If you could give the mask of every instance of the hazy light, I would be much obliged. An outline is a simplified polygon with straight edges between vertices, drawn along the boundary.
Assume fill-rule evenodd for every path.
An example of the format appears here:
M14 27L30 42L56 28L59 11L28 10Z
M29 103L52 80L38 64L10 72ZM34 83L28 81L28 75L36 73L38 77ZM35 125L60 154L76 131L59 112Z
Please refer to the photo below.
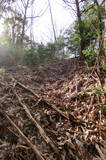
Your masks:
M53 41L53 33L51 23L49 8L48 8L44 15L39 18L35 19L34 20L32 29L33 31L33 36L36 42L42 42L47 43L45 42ZM57 36L59 36L61 32L62 31L68 28L71 23L72 23L74 19L70 13L70 11L64 8L63 5L62 0L50 0L51 5L53 14L54 22ZM35 4L33 5L34 11L36 15L39 13L39 10L42 10L44 6L48 4L48 0L35 0ZM13 3L13 7L19 10L22 9L21 6L20 0L18 1L16 1L16 5L14 4ZM0 34L3 30L3 26L1 20L0 23ZM28 16L31 16L31 8L29 8L27 17ZM28 36L29 34L30 36L30 29L26 32ZM28 20L30 20L29 18ZM30 21L29 22L30 24Z

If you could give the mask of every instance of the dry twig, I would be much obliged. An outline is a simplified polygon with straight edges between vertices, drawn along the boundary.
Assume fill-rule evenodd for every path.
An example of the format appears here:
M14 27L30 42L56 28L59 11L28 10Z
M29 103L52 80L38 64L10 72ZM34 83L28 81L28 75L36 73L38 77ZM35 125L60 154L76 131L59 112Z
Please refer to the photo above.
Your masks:
M102 160L106 160L106 155L103 154L98 144L95 144L95 146Z
M47 136L44 130L33 117L30 112L26 105L22 103L21 99L20 98L14 90L14 92L17 98L19 103L24 109L28 117L35 125L38 129L41 136L46 142L46 143L50 145L57 154L59 154L59 150L58 149L54 144L51 139Z
M23 133L19 128L12 120L7 114L8 113L6 113L2 111L0 111L0 112L10 123L18 132L21 137L24 141L24 142L28 144L28 146L30 146L35 154L37 156L38 160L45 160L42 155L42 153L38 150L36 146L31 143L31 142Z
M18 82L15 84L18 85L24 89L28 91L38 98L40 99L38 103L37 102L37 106L39 102L40 104L40 100L41 101L45 103L49 106L50 106L60 114L64 117L68 119L69 119L69 116L65 113L60 110L55 106L47 103L45 99L44 101L44 99L39 97L39 95L38 95L31 89L23 85L22 83Z
M17 85L31 93L38 98L41 98L37 95L39 94L37 94L31 89L27 87L21 83L20 82L16 82L16 86Z

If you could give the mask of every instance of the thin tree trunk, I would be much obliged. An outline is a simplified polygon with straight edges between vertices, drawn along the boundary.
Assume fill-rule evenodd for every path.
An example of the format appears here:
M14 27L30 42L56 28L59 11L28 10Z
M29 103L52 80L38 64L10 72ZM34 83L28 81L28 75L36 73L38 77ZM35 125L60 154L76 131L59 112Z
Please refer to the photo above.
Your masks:
M27 4L25 6L24 18L23 19L22 27L21 40L21 44L23 44L23 42L25 34L25 30L26 18L27 11L29 3L29 0L27 0Z
M31 24L30 33L31 45L31 49L33 49L33 39L34 41L33 32L33 6L34 0L32 0L31 3Z
M98 39L98 44L99 42L97 53L96 62L98 75L100 75L100 65L101 67L104 62L104 43L103 45L104 41L104 31L103 33L104 28L103 27L102 16L99 3L98 4L98 0L94 0L94 4L95 4L97 9L98 23L98 32L99 30Z
M12 44L15 44L15 22L13 22L12 31Z
M84 43L83 36L82 23L81 14L79 5L79 1L77 0L75 0L77 12L77 15L79 28L80 42L80 54L81 58L85 57L83 55Z
M56 42L57 37L56 39L56 33L54 23L52 12L51 7L50 0L48 0L49 7L51 18L52 27L53 29L54 39Z
M101 14L100 7L97 0L94 0L94 4L95 3L97 7L98 21L98 28L100 33L99 34L98 41L99 39L99 56L102 55L103 55L103 28L102 24L103 26L102 22L102 18Z

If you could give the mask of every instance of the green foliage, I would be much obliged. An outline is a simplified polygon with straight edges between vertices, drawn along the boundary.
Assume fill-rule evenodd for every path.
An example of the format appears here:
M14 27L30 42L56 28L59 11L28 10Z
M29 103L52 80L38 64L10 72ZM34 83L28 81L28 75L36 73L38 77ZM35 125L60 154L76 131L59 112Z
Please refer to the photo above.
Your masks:
M42 66L43 65L39 65L36 67L38 71L43 72L41 71L46 71L47 70L46 67Z
M11 39L10 38L7 33L7 36L6 33L1 33L0 36L0 48L2 46L6 46L4 45L9 46L10 44Z
M21 61L24 60L24 63L29 65L33 65L46 61L57 58L67 58L68 54L71 58L71 54L77 56L79 56L81 47L83 49L83 53L88 63L92 63L94 62L96 58L96 54L94 50L95 49L94 44L96 39L102 37L100 37L104 26L102 21L100 18L104 13L103 5L102 7L100 4L99 8L97 5L91 3L93 2L89 0L89 2L85 0L81 8L81 24L77 19L74 23L65 33L65 34L59 36L54 43L48 43L45 45L41 43L42 44L33 44L31 47L31 41L29 37L30 36L26 36L26 32L23 38L23 46L21 46L22 31L23 23L23 17L22 13L18 10L14 8L11 4L7 7L5 12L6 14L8 10L9 16L5 16L4 21L4 27L5 31L4 32L0 38L0 45L4 46L8 46L9 50L9 58L12 59L16 63ZM101 66L101 67L104 72L106 71L106 67L105 65ZM29 24L29 20L27 19L25 23L25 27ZM79 24L80 26L80 32L81 30L82 38L79 32ZM8 3L6 2L14 2L15 0L8 1L8 0L4 2ZM80 47L81 43L80 42L84 45Z
M62 57L64 54L64 49L65 45L64 38L63 36L59 36L58 38L57 36L56 42L54 44L56 48L55 51L57 49L58 50L57 57L60 56Z
M38 63L38 59L36 49L32 48L27 50L26 49L26 53L24 57L24 63L28 65L34 65Z
M93 48L92 45L88 46L83 52L83 53L85 57L87 62L91 64L92 63L94 62L96 57L96 53L95 53Z
M101 37L101 34L103 30L104 25L103 24L102 20L99 18L104 14L104 10L102 6L100 4L99 8L99 12L96 5L90 2L85 2L83 7L82 10L81 21L80 28L82 36L82 40L83 46L82 45L84 56L85 56L87 61L91 63L92 62L95 60L96 54L93 50L94 50L95 45L95 41L96 39ZM79 27L79 23L77 20L73 25L73 27L71 24L71 28L68 30L67 37L67 44L68 48L70 51L70 53L79 55L80 44L81 38L80 40ZM84 13L83 11L84 8ZM100 17L99 15L100 13Z
M106 94L106 89L102 89L101 86L97 85L99 86L93 85L95 86L92 86L93 93L98 94Z
M5 69L4 68L0 68L0 76L4 76L5 74Z
M68 43L68 48L71 52L73 54L78 54L79 53L80 45L80 38L79 34L75 33L72 33L69 38L69 43L68 41L69 45Z
M105 104L101 106L101 110L105 111L106 113L106 104Z
M69 54L74 54L74 55L79 53L80 43L80 37L78 33L77 34L76 24L75 26L76 23L76 22L72 24L68 30L66 30L65 34L65 38L64 42L65 40L65 45L67 48L67 52L69 52Z
M55 54L55 45L51 43L48 43L46 47L45 45L41 43L42 44L34 44L32 48L26 50L26 53L24 57L24 62L28 65L35 65L45 61L51 60L56 58L54 52Z
M14 45L14 44L21 45L22 32L23 28L23 21L25 26L26 27L28 23L27 19L24 23L24 18L22 14L23 13L19 13L21 12L12 6L8 6L10 7L7 7L5 12L8 11L9 17L8 16L4 18L4 23L3 21L4 29L4 36L7 37L5 36L9 37L9 39L10 43ZM23 39L23 42L24 44L28 42L29 40L27 35L26 34L25 32Z
M94 61L94 55L93 57L94 53L92 51L91 43L93 46L93 40L95 40L96 39L98 35L97 30L94 25L97 23L94 15L94 18L90 18L92 17L90 16L87 16L83 17L81 26L83 38L83 44L84 52L87 52L85 53L88 57L88 54L90 59L93 58ZM69 30L71 29L68 30L67 39L67 45L70 50L71 53L76 54L76 53L79 54L80 44L80 36L78 30L78 22L76 21L73 25L73 29ZM93 17L93 14L92 16Z
M100 67L102 71L102 72L106 72L106 62L104 65L103 63Z

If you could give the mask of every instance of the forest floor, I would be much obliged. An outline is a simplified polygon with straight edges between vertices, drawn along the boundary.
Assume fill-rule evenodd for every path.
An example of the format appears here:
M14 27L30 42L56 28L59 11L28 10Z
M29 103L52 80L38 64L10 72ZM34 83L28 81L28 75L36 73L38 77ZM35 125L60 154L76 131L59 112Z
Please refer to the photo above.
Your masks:
M106 91L106 74L105 72L98 76L93 67L88 68L77 58L76 59L62 60L45 63L42 64L37 67L29 68L22 66L13 67L9 67L4 69L0 69L0 160L106 160Z

